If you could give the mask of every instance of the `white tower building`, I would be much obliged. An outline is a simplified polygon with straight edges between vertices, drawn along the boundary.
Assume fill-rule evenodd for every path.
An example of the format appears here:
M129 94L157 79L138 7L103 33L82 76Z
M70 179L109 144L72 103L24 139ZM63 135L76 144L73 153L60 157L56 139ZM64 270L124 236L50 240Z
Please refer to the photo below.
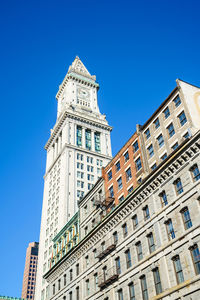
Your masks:
M51 135L45 146L47 153L46 172L44 178L44 188L43 203L40 236L39 253L36 286L35 300L44 300L46 297L46 285L43 279L43 274L47 271L52 251L52 239L57 233L77 211L77 201L92 187L95 182L101 175L101 167L106 165L110 160L112 155L111 150L110 133L112 128L108 124L104 116L100 113L97 100L97 93L99 86L96 81L96 77L91 75L77 56L69 69L62 83L56 96L58 103L56 124L51 131Z

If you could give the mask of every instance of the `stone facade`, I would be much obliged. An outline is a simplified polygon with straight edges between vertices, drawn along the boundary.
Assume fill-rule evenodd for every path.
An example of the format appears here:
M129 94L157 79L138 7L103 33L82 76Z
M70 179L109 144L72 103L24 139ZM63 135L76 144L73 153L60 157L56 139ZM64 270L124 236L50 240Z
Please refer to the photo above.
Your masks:
M200 244L200 195L199 191L200 183L200 132L198 131L171 154L157 168L151 172L135 190L131 193L112 211L105 215L98 201L93 205L92 199L99 199L98 193L103 187L101 178L94 187L97 197L90 191L80 203L80 223L81 241L44 275L49 287L48 299L102 299L176 299L199 300L200 290L200 256L199 252ZM98 215L101 221L92 227L92 219ZM83 229L86 224L90 227L87 232Z
M46 172L44 176L44 189L40 236L39 260L38 267L36 285L36 300L44 300L46 297L46 284L43 278L43 274L49 269L52 256L52 251L53 239L78 210L77 202L90 190L99 177L101 177L101 170L110 160L112 155L111 152L110 133L112 128L108 124L105 115L101 114L98 107L97 94L99 86L96 81L96 77L91 75L77 56L69 69L62 83L56 96L58 102L57 117L56 123L54 127L51 131L50 137L45 146L47 153Z

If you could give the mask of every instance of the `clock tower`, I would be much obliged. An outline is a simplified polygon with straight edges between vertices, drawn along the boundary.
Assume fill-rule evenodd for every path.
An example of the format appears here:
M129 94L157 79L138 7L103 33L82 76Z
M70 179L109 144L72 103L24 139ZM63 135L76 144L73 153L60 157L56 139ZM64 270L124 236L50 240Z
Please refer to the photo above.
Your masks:
M92 76L78 57L76 57L60 86L56 98L58 103L57 110L57 119L55 125L51 130L51 134L45 146L47 152L46 171L44 177L44 189L41 225L38 263L35 300L46 300L46 284L43 279L43 275L48 269L52 251L52 239L77 211L77 203L92 187L101 175L101 168L109 162L112 156L111 151L110 133L112 128L108 124L105 115L101 114L98 107L97 94L99 87L95 76Z

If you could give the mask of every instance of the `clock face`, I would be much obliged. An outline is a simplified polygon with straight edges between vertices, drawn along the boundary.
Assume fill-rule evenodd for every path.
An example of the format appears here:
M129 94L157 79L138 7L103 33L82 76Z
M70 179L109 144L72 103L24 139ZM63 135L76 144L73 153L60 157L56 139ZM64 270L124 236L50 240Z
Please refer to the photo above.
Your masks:
M85 99L89 100L90 98L90 94L88 90L83 88L78 88L78 98Z

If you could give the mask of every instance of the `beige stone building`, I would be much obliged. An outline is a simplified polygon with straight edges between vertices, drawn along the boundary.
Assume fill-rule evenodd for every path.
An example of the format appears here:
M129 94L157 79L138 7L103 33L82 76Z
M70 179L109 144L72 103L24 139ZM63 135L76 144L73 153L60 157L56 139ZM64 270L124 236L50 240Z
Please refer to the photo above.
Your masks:
M69 221L54 239L54 249L49 270L44 277L48 285L47 299L56 300L84 300L88 299L115 300L146 300L151 299L180 300L200 300L200 174L200 123L199 104L200 90L182 81L177 81L177 87L144 125L138 128L142 146L143 160L146 164L142 182L137 185L131 193L111 210L106 210L104 181L101 177L93 187L79 203L79 209L73 220ZM153 155L148 148L153 145ZM172 124L174 128L168 128Z

